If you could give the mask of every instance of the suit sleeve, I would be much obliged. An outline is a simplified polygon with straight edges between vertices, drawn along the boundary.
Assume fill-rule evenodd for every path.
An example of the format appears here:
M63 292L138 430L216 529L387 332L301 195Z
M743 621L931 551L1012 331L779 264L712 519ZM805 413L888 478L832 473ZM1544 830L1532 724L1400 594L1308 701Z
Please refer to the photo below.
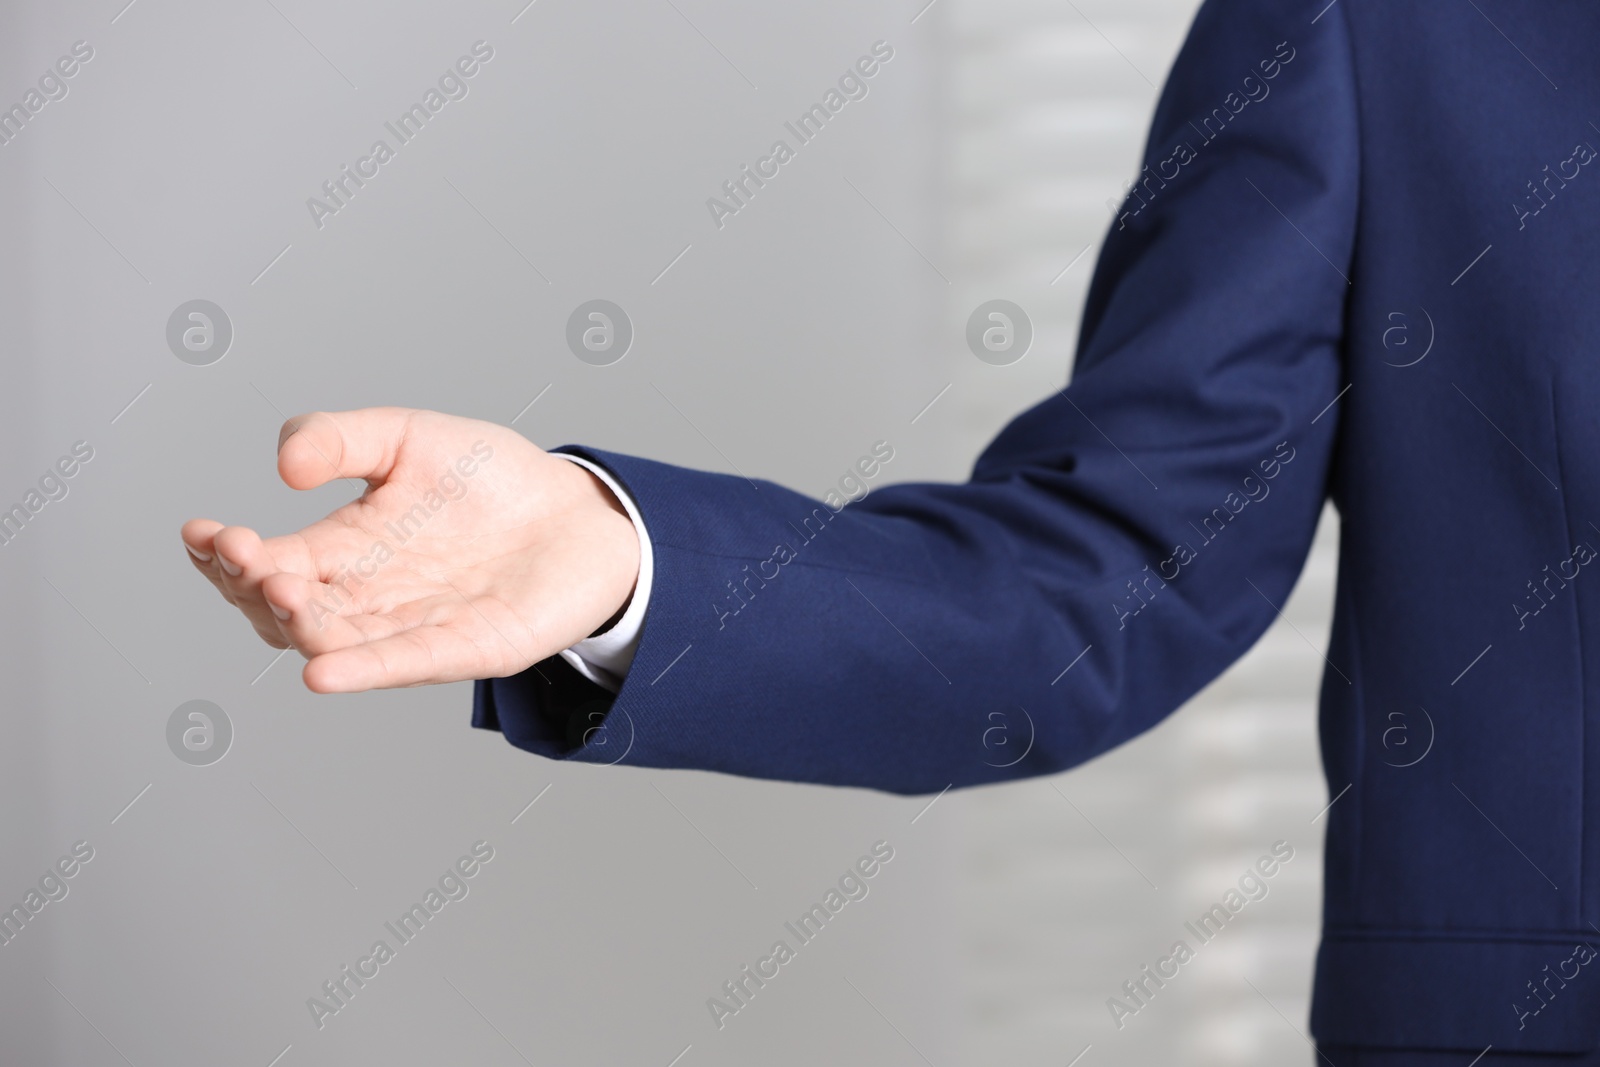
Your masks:
M1111 226L1090 288L1071 385L1015 419L982 455L967 484L892 484L842 508L773 485L584 448L570 449L607 468L636 500L654 547L654 585L636 658L616 697L564 675L556 658L518 676L478 682L473 722L545 756L923 793L1058 771L1089 759L1157 723L1245 652L1270 624L1301 570L1326 493L1342 384L1341 345L1357 212L1359 164L1355 92L1347 29L1338 10L1313 23L1311 10L1264 0L1207 0L1162 92L1138 185Z

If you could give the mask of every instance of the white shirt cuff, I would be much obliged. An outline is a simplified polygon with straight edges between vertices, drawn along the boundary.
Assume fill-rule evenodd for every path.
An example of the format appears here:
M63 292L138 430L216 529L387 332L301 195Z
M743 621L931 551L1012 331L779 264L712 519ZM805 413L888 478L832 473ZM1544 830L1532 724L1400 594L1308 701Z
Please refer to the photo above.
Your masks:
M650 594L653 576L653 557L650 540L638 509L630 496L605 469L581 457L558 452L550 454L583 467L600 480L616 496L634 525L640 548L639 570L635 589L629 605L615 625L607 630L578 642L559 654L586 678L613 693L618 692L637 649Z

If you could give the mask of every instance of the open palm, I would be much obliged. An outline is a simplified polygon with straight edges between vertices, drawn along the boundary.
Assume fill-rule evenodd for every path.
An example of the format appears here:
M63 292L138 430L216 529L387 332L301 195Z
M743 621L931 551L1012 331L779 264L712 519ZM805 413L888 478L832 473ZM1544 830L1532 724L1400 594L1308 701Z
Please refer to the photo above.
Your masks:
M284 424L277 463L285 483L306 490L340 477L364 479L368 488L360 497L299 532L263 540L253 529L202 519L188 521L181 532L193 562L273 647L294 647L308 658L303 679L314 692L343 692L512 675L589 635L617 613L630 597L637 574L639 548L632 524L605 486L581 467L551 456L506 427L427 411L385 408L304 416Z

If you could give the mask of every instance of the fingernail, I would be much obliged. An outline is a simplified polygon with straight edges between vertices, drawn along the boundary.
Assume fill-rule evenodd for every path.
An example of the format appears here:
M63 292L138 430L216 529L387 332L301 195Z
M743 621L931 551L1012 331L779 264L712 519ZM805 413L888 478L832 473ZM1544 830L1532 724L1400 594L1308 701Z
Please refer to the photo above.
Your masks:
M276 617L282 621L288 621L291 616L290 611L273 603L268 600L268 606Z
M186 550L198 561L203 563L210 562L212 558L210 554L200 551L185 543Z
M297 417L286 421L280 429L277 448L280 451L289 438L299 431L306 419Z
M225 556L219 556L218 561L222 569L230 576L239 576L242 572L242 567L229 561Z

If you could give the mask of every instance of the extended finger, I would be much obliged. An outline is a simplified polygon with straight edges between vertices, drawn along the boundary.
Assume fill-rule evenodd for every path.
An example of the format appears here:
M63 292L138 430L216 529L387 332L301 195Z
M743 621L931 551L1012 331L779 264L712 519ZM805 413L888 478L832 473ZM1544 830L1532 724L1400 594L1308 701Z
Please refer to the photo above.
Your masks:
M470 637L456 629L432 624L412 628L385 638L319 655L308 661L302 675L307 687L316 693L342 693L458 681L479 677L483 669L484 653Z
M224 528L222 523L207 519L192 519L181 528L180 535L192 565L212 582L224 599L232 603L232 596L223 585L221 571L216 561L214 543L215 534Z
M229 526L218 531L213 538L215 562L220 569L220 582L232 601L246 616L261 636L275 647L284 647L287 643L261 593L261 582L278 569L258 534L247 527Z
M365 614L347 593L336 587L281 571L268 577L262 587L264 599L283 638L308 658L387 637L416 624L418 614L407 605L391 613Z

